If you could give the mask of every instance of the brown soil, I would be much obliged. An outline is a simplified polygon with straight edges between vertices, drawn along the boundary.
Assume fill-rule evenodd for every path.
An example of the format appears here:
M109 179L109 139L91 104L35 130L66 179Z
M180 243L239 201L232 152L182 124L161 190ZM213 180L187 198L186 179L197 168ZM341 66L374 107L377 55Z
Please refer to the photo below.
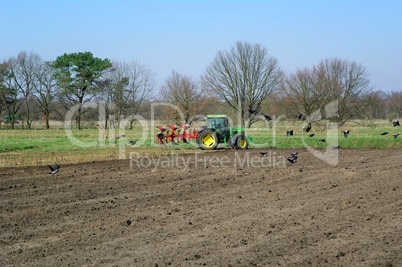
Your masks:
M206 154L173 156L162 158L157 169L146 159L125 160L63 166L57 175L49 175L47 167L8 168L0 170L0 266L232 266L402 266L402 152L398 150L339 150L340 162L338 166L329 165L304 150L299 151L299 162L292 164L281 161L291 150L272 150L271 160L276 159L275 166L258 166L259 150L238 151L226 149ZM180 162L184 159L192 163L185 170ZM246 166L249 160L255 160L254 167ZM218 158L224 166L216 167ZM242 163L247 154L249 158Z

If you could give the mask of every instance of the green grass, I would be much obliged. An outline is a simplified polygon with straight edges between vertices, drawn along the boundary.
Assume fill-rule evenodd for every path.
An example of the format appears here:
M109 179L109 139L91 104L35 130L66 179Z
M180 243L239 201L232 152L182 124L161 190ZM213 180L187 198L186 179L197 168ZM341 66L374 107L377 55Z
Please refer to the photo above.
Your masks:
M81 144L69 139L64 129L53 129L47 130L43 129L27 130L0 130L0 167L13 166L27 166L52 164L56 162L65 164L72 163L119 159L123 153L128 158L131 151L143 156L152 155L163 155L173 153L187 153L202 152L196 146L194 142L163 146L155 143L155 138L150 135L140 147L125 146L129 140L140 140L142 133L141 127L131 130L125 129L125 137L117 140L110 139L100 140L98 129L71 130L71 134ZM357 121L349 122L343 126L336 129L328 137L325 125L314 125L310 133L302 135L303 123L282 121L276 124L274 128L271 124L257 123L250 129L246 133L252 137L251 148L298 148L309 146L316 149L325 148L336 144L335 140L341 148L364 148L371 149L402 148L402 136L393 139L393 134L398 133L401 127L393 127L389 121ZM348 129L352 132L348 138L344 138L341 131ZM291 128L294 132L294 136L286 137L286 132ZM379 135L386 130L390 134L383 136ZM316 134L312 139L307 135L311 133ZM329 141L325 143L318 141L324 138ZM89 147L83 147L82 144L90 145ZM228 147L226 144L220 147Z

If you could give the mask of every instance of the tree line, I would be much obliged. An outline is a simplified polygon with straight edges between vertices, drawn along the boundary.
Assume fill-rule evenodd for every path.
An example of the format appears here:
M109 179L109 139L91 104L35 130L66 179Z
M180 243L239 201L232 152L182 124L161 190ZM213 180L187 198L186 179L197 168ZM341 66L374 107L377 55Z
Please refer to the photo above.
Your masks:
M17 122L21 122L23 128L31 129L34 120L44 120L46 128L50 128L49 120L54 119L63 120L66 113L74 107L74 112L77 128L82 129L82 120L99 120L99 115L89 104L102 102L105 113L102 127L106 128L123 118L130 118L130 128L135 122L134 115L140 114L146 118L150 118L150 105L160 102L168 103L179 108L183 115L186 123L191 123L191 119L197 114L218 113L233 114L242 126L249 127L259 119L270 118L267 114L284 114L289 118L297 118L307 120L310 124L315 122L311 114L326 107L330 102L337 101L337 116L331 119L341 125L351 119L396 119L402 115L402 92L397 91L386 92L377 90L371 86L367 69L362 65L354 61L336 58L323 59L314 66L301 68L287 75L281 68L277 59L268 53L268 49L263 46L240 41L228 50L218 51L202 75L196 80L189 76L173 70L160 88L156 88L155 75L150 68L134 60L130 62L120 62L96 57L90 52L82 52L59 55L54 61L44 61L37 53L24 51L0 63L0 119L10 123L12 130ZM182 119L175 110L167 106L159 106L154 115L159 119L178 123Z

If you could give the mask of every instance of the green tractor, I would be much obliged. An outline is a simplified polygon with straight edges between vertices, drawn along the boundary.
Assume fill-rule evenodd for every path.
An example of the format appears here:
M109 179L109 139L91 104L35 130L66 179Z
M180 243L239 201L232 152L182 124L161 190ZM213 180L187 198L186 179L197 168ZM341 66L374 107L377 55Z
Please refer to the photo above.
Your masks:
M207 126L203 126L198 132L196 141L199 147L204 150L213 150L217 148L218 144L225 143L229 143L233 148L240 149L247 149L249 145L250 139L249 137L246 137L244 128L231 128L229 125L229 120L227 115L207 115Z

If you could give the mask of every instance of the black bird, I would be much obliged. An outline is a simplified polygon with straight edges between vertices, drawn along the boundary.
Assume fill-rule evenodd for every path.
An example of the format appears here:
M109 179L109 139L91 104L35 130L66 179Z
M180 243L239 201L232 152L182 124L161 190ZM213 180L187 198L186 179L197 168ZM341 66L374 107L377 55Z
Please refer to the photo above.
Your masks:
M265 157L269 154L266 152L260 152L261 156L261 157Z
M135 145L136 143L136 141L132 140L131 140L127 143L130 145Z
M305 119L305 116L303 114L299 113L296 115L295 116L295 117L302 121L306 120Z
M307 127L305 129L306 132L308 133L311 129L312 126L311 123L308 123Z
M393 137L396 138L399 136L399 133L395 134L394 133Z
M310 137L314 137L315 134L313 133L308 136Z
M382 133L380 134L382 135L386 135L390 132L384 132Z
M298 157L297 154L299 153L295 152L292 152L294 153L291 153L289 158L287 158L288 161L293 164L297 162Z
M266 121L269 121L273 119L269 116L264 114L265 115L263 115Z
M54 174L58 173L61 167L62 166L58 164L54 167L53 167L50 165L47 166L50 168L51 172L50 174L54 175Z
M293 136L293 130L287 130L286 136Z
M345 130L341 132L345 133L344 134L344 138L347 138L350 133L350 130Z
M325 139L321 139L318 141L322 142L326 142L326 140Z
M400 126L399 120L395 121L394 120L393 125L394 127L399 126Z
M250 114L255 114L256 112L256 110L252 109L250 109L248 110Z

